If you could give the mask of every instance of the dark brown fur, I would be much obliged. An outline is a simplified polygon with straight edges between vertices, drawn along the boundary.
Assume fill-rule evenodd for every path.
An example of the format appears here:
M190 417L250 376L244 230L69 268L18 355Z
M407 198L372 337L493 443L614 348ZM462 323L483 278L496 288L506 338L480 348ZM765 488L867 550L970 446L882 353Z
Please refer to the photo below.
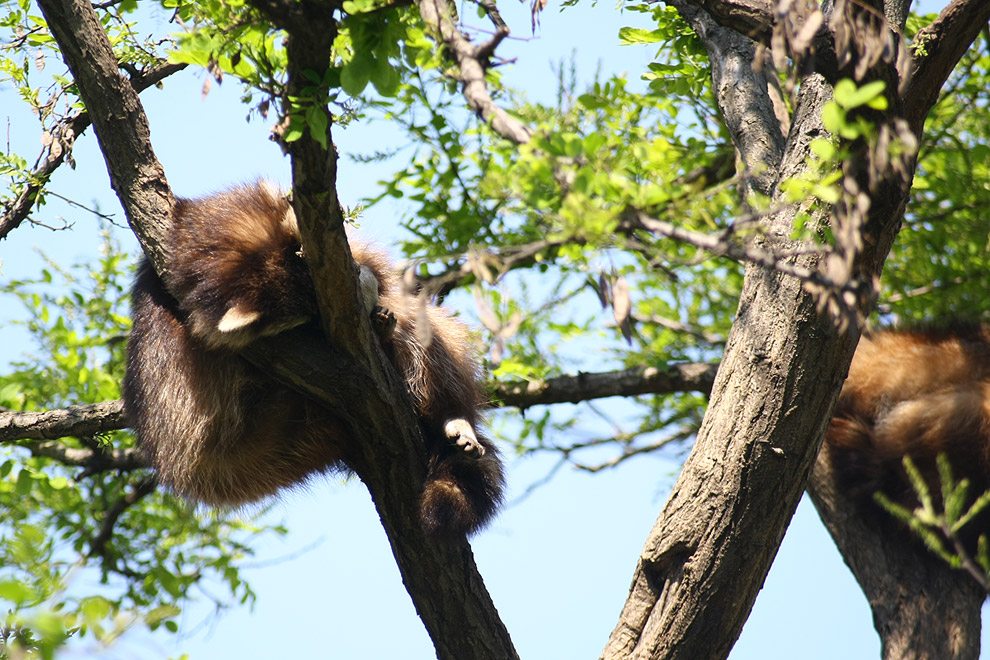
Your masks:
M173 262L167 289L145 259L140 266L133 292L133 327L123 388L127 413L162 483L179 494L214 506L231 507L266 498L320 473L347 466L346 435L333 414L273 380L240 357L236 351L261 336L271 336L314 319L317 312L314 290L301 250L296 220L284 195L265 183L237 188L202 199L179 201L168 246ZM375 303L391 311L397 322L384 347L412 393L429 446L430 462L421 507L425 527L432 532L474 532L491 519L502 497L503 473L496 447L480 433L482 398L478 371L464 326L434 306L424 309L431 339L425 347L416 330L417 316L424 312L399 284L387 259L375 249L352 239L351 252L361 271L369 313Z
M918 501L902 467L902 458L909 455L925 476L933 495L940 494L935 457L941 452L949 458L955 479L968 478L971 484L968 494L970 503L990 486L990 326L960 325L952 327L877 332L862 339L853 360L826 437L839 483L856 497L870 500L877 491L913 509ZM975 533L990 531L980 528Z

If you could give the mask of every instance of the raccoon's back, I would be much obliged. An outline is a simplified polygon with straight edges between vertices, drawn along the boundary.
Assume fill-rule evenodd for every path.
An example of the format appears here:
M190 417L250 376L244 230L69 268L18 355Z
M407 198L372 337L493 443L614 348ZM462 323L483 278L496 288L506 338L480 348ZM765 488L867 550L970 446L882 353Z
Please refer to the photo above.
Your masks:
M169 237L169 251L173 255L167 289L175 296L193 334L213 347L242 348L259 336L276 334L315 317L317 312L313 284L303 257L296 219L287 199L273 185L260 183L236 187L205 198L178 200L174 216L175 226Z
M133 321L123 393L127 415L138 436L140 446L165 486L185 497L216 506L235 506L274 495L279 489L301 483L312 474L333 468L342 458L333 443L327 441L336 432L331 420L296 394L268 379L235 353L209 349L190 332L180 310L146 261L142 262L132 295ZM312 434L319 418L320 437Z

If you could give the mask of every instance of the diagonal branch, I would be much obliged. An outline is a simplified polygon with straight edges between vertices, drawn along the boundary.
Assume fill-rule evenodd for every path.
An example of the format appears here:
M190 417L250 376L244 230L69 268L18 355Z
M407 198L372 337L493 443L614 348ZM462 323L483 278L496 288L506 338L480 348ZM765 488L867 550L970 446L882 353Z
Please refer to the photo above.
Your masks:
M910 72L900 71L900 77L911 76L904 94L905 116L915 133L920 136L925 118L937 99L942 86L958 62L990 20L990 3L986 0L953 0L940 14L934 22L918 32L913 42L914 57L910 61Z
M676 225L668 221L657 219L637 211L630 211L623 220L631 227L640 227L652 233L700 248L716 256L724 257L740 263L751 263L794 278L804 283L814 285L821 290L843 295L849 294L851 300L857 301L871 299L873 295L872 282L849 277L841 280L830 277L820 269L809 267L790 258L812 252L826 254L825 248L789 249L785 251L776 251L762 247L739 242L731 231L725 231L720 235L694 231Z
M490 95L485 77L487 61L497 46L508 34L508 29L499 29L489 42L476 46L458 29L452 18L454 12L447 0L417 0L421 18L435 30L444 45L449 48L459 68L459 72L453 76L462 83L463 93L470 108L492 127L497 134L517 144L528 143L532 134L531 130L496 104Z
M90 557L100 557L106 567L128 577L139 577L118 562L119 557L114 555L107 546L112 537L115 525L126 510L154 491L157 485L157 479L151 476L142 479L127 493L114 502L107 511L98 532L90 541Z

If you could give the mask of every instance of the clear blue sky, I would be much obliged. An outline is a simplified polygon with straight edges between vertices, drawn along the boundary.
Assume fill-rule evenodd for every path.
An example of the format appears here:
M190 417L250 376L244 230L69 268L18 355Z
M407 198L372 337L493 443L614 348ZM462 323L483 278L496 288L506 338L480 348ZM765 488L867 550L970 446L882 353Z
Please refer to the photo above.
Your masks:
M189 653L193 660L260 657L377 658L429 659L436 656L403 588L375 512L362 484L327 481L285 497L269 515L288 524L291 535L258 548L257 567L245 572L259 596L254 609L234 608L214 620L206 607L192 607L181 617L181 635L132 633L109 652L110 657L159 658ZM622 607L639 552L675 478L678 465L672 458L647 456L597 476L565 471L527 498L507 507L493 526L474 539L473 548L481 571L522 658L547 660L598 657ZM801 505L733 655L732 660L851 659L880 657L867 603L807 500ZM201 99L202 74L194 71L168 80L164 91L150 90L142 96L151 117L153 142L173 188L180 196L193 196L262 175L288 185L288 162L267 138L267 125L246 122L236 86L230 81ZM529 90L531 98L548 100L555 87L551 63L575 54L581 76L589 79L601 60L604 73L628 71L634 81L655 52L651 47L614 47L620 26L645 26L641 14L618 14L610 2L557 12L553 4L545 14L538 37L508 44L519 62L507 73L510 85ZM92 258L98 245L93 218L53 200L39 218L62 216L78 221L72 233L22 227L0 246L0 281L38 274L43 262L31 247L42 247L61 264ZM61 169L55 177L53 189L66 196L114 213L124 223L91 131L76 144L77 170ZM347 154L388 147L391 137L379 127L354 126L335 134L342 160L339 190L345 205L375 193L376 167L349 163ZM17 107L8 90L0 90L0 119L10 117L12 148L33 159L39 145L32 118ZM397 241L393 206L370 210L361 223L364 234L387 245ZM22 332L7 323L17 310L0 309L0 365L30 349ZM510 499L546 473L548 461L529 459L510 462ZM517 36L529 37L528 4L505 3L504 11Z

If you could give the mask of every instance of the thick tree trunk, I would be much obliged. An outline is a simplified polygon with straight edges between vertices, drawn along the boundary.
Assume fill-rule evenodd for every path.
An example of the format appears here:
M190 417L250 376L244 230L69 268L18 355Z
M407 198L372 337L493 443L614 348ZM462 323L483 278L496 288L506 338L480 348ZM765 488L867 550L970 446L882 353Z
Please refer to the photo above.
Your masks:
M331 342L299 330L253 344L244 355L273 375L338 412L359 451L354 468L370 490L382 520L406 586L442 660L511 659L517 657L508 634L493 605L465 539L440 539L424 534L417 505L427 470L424 445L408 393L386 360L367 319L354 317L358 299L354 264L349 260L334 188L336 163L327 125L328 152L307 136L293 143L293 173L301 191L296 202L306 246L317 246L321 259L315 260L314 278L322 295L321 312ZM91 114L114 187L145 250L160 273L168 267L168 255L159 250L161 236L168 230L175 201L151 147L149 125L136 92L119 73L113 51L90 3L85 0L40 0L40 5ZM332 32L321 21L330 20L329 8L320 3L260 3L298 28L290 43L290 75L297 84L306 69L322 71L328 66Z
M897 521L878 510L876 517L866 520L857 506L836 489L827 445L822 451L810 481L808 491L822 519L867 597L874 615L874 625L881 638L883 660L974 660L980 656L981 607L986 594L970 575L949 565L931 553Z
M626 605L603 653L602 658L726 658L758 594L811 471L858 338L855 328L840 334L836 320L819 312L814 298L801 282L757 266L749 266L737 315L713 389L711 402L693 449L641 555ZM741 61L754 50L743 35L714 25L704 12L685 6L684 14L702 38L713 61L714 88L741 158L751 172L766 168L775 174L769 184L754 178L782 209L765 220L763 242L778 254L788 251L797 209L787 206L779 184L806 170L811 140L826 134L821 125L822 108L831 97L831 85L822 75L809 75L802 82L786 144L775 150L780 125L768 82ZM862 250L855 253L853 270L864 283L878 275L901 222L914 164L910 157L897 168L873 168L866 144L849 145L855 155L845 174L860 189L875 193L867 215L861 219ZM825 269L823 254L805 254L789 261L812 271ZM891 65L876 61L874 77L897 79ZM747 130L755 122L768 127L763 139ZM896 117L900 107L894 98L888 117ZM833 226L846 218L832 217Z
M729 653L760 589L803 490L855 346L856 336L837 332L835 321L817 312L814 299L797 280L754 266L749 266L738 312L712 392L712 400L694 447L640 557L627 603L602 658L725 658ZM830 96L830 87L820 78L805 80L788 150L780 166L783 176L790 176L802 167L809 137L817 132L821 107ZM791 234L793 215L780 212L768 227L769 238L783 241ZM891 216L884 247L888 248L899 218ZM810 254L796 261L815 269L820 256Z

